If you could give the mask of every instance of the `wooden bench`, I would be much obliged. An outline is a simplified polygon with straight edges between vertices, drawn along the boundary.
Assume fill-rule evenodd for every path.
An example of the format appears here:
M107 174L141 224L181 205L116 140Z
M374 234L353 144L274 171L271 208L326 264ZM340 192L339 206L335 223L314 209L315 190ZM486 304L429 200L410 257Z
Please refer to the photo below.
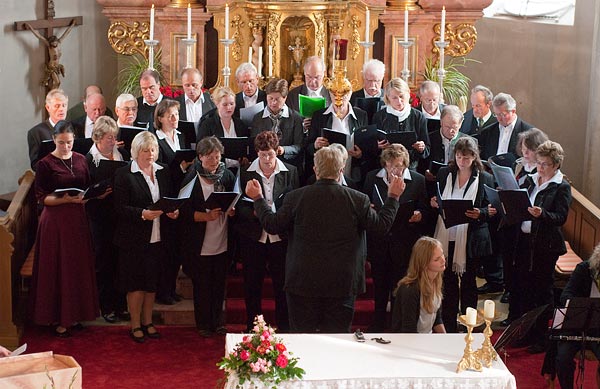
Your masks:
M28 287L26 285L26 280L32 277L34 260L35 254L35 242L25 260L23 264L20 269L21 283L21 291L27 291Z
M567 253L559 257L555 265L555 281L554 285L556 288L563 289L566 285L572 273L577 265L582 262L582 258L574 252L568 241L564 241L567 247Z

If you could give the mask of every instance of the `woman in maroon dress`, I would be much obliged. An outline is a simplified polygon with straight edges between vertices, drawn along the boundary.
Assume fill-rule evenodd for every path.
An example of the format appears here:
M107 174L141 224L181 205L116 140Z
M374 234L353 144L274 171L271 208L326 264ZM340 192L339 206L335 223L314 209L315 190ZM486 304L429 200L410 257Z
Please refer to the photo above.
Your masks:
M70 123L62 120L55 125L53 137L56 147L54 151L38 162L35 183L35 192L38 202L43 205L37 231L32 293L33 301L33 319L36 324L47 325L56 325L55 334L59 337L70 337L69 328L81 321L95 319L99 314L93 254L89 229L82 194L75 196L67 194L60 196L55 193L56 189L73 188L86 189L90 182L87 160L84 156L71 151L74 139L73 128Z

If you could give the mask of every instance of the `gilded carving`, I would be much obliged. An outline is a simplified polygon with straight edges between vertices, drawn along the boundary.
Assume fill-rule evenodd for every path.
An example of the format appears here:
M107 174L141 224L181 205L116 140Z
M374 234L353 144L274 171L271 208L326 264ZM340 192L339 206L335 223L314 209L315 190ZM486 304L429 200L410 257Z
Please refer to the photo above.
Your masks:
M242 36L241 30L245 23L241 19L241 15L235 15L230 22L233 30L232 38L234 41L231 47L231 52L232 58L236 61L240 61L242 57L242 52L241 48L244 41L243 34Z
M446 23L445 36L445 40L449 43L445 50L445 54L454 57L466 56L475 46L477 39L477 32L474 25L467 23L462 23L457 25L455 29L451 23ZM435 34L434 38L432 38L432 54L439 54L439 50L434 42L439 39L440 28L441 28L440 24L436 24L433 29Z
M317 53L316 55L323 57L325 49L326 36L325 31L325 21L324 17L322 13L312 13L316 24L315 33L315 42L316 48L315 52Z
M108 30L108 42L116 53L126 55L131 55L138 53L148 59L148 47L145 45L144 40L149 38L149 22L143 22L141 23L137 21L132 22L131 24L123 21L116 21L111 24Z
M267 31L268 44L274 48L273 52L273 56L272 58L273 64L279 64L277 57L278 53L277 47L277 42L279 38L279 31L278 27L281 19L281 13L272 13L269 15ZM274 69L277 69L279 67L274 66Z
M360 40L360 34L358 30L362 23L357 15L353 15L351 19L350 25L352 29L350 48L351 53L350 56L352 60L355 60L359 54L360 50L359 42Z

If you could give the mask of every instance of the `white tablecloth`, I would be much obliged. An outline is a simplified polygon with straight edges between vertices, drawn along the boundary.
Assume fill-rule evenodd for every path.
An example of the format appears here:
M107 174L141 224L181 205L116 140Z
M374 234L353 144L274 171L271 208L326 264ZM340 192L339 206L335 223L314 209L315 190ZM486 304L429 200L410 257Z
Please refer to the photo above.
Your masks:
M516 381L499 357L490 368L483 368L483 372L465 371L456 374L456 367L463 354L465 345L464 334L364 334L367 339L366 343L356 343L353 334L278 334L295 357L299 357L298 366L306 371L302 381L292 381L279 384L278 388L300 388L304 389L323 388L355 389L360 388L411 388L516 389ZM226 338L226 354L232 351L236 344L242 340L243 334L228 334ZM477 349L481 346L483 334L474 334L473 348ZM381 337L391 340L391 344L378 344L370 338ZM225 388L236 388L237 382L236 377L230 377ZM255 384L261 384L260 380L255 380ZM246 389L253 386L243 385Z

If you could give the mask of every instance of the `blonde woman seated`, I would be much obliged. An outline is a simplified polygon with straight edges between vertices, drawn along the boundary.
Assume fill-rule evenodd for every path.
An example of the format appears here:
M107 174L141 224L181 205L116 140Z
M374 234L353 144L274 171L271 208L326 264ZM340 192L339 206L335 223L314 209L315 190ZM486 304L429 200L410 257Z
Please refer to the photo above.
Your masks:
M429 237L422 237L414 244L407 275L401 279L394 294L395 298L392 317L392 331L403 333L446 333L442 319L441 312L443 273L446 267L446 262L441 243L437 240Z

